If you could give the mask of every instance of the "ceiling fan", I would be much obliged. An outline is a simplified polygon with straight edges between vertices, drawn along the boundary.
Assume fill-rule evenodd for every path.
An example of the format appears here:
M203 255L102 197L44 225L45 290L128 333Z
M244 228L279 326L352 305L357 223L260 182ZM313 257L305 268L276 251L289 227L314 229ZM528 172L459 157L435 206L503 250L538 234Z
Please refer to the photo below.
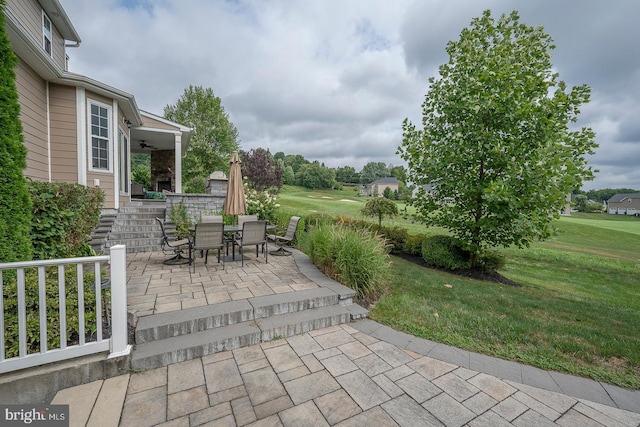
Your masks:
M148 144L147 143L146 145L145 140L141 140L139 145L141 149L149 148L152 149L156 149L158 148L152 145Z

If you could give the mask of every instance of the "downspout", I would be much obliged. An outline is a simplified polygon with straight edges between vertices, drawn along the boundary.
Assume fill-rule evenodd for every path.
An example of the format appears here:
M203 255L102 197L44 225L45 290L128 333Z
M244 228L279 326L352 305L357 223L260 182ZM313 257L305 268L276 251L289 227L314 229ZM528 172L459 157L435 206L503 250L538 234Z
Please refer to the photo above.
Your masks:
M113 179L114 205L114 209L118 210L120 206L120 167L119 160L120 162L119 143L119 125L118 121L119 111L117 101L114 99L112 103L112 128L111 132L112 136L112 142L113 154L112 163Z
M52 176L51 153L51 132L50 109L50 91L49 80L46 83L46 109L47 131L47 162L48 178L48 182L52 183Z
M78 174L78 184L86 186L87 184L87 165L88 161L87 156L87 141L86 137L87 133L87 125L86 114L87 110L86 97L84 88L76 87L76 104L77 126L76 138L77 142Z

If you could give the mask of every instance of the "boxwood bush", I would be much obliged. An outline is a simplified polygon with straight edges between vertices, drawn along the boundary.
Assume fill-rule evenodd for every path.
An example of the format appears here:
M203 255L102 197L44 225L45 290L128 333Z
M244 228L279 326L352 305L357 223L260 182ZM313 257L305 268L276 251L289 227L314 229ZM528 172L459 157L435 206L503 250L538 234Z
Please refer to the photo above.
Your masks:
M452 236L444 235L434 235L425 239L422 246L422 255L426 263L437 268L442 268L452 270L470 268L470 255L469 251L465 250L459 240Z

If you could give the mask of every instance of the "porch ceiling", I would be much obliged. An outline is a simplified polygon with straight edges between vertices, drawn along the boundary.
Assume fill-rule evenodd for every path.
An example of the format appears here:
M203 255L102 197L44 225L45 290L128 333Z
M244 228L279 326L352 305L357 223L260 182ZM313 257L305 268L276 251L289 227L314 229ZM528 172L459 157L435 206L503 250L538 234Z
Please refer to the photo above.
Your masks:
M164 130L156 130L131 127L131 152L136 153L149 153L158 150L175 150L175 132ZM185 152L185 148L183 144L183 153Z

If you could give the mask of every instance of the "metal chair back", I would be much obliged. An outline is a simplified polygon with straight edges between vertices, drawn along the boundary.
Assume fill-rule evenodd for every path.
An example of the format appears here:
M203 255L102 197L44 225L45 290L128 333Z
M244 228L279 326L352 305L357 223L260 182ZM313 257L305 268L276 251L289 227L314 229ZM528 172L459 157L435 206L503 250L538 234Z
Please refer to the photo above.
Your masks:
M224 270L224 258L220 255L225 246L224 224L221 222L213 222L203 223L205 222L196 224L195 228L194 247L195 250L205 251L204 260L205 258L205 264L207 264L209 250L218 250L218 262L222 262Z
M258 256L258 250L260 245L265 255L265 263L268 263L268 251L265 250L266 242L266 235L267 221L261 220L263 221L246 221L243 223L241 236L236 238L235 244L239 246L241 253L242 264L243 266L244 256L242 256L242 248L246 246L256 246L256 256Z
M223 216L221 215L203 215L201 218L201 223L210 223L223 222Z

